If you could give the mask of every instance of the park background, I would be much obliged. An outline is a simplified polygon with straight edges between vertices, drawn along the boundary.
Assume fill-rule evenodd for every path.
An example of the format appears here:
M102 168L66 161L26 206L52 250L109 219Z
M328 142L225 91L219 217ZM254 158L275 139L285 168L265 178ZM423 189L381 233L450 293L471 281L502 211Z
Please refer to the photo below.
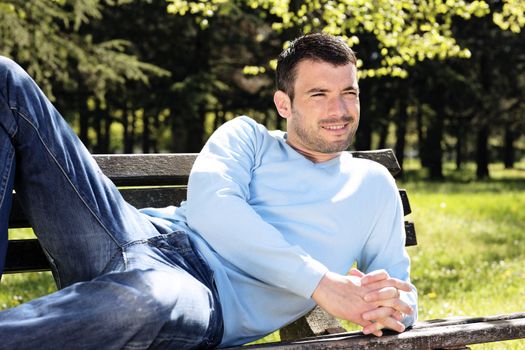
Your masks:
M283 120L277 116L273 104L275 58L288 41L306 32L323 31L343 36L357 53L360 74L361 124L352 150L393 148L404 171L397 178L399 186L407 188L413 210L410 219L415 222L419 246L407 248L413 261L412 276L420 295L420 319L429 319L456 316L478 316L525 311L525 68L525 0L452 1L448 0L222 0L200 1L166 0L10 0L0 0L0 54L13 58L31 74L93 153L198 152L213 130L226 121L243 113L272 128L285 128ZM55 289L49 273L4 276L0 286L0 308L11 307ZM525 349L525 340L475 346L474 349ZM28 236L28 231L12 231L11 237Z

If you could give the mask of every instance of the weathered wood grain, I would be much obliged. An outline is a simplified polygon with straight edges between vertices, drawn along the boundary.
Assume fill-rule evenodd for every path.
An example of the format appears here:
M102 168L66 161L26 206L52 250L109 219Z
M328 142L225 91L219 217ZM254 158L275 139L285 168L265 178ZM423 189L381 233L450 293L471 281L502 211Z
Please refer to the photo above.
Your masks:
M460 347L467 345L515 339L525 338L525 312L507 315L454 319L435 320L421 323L401 334L388 334L381 337L366 336L359 332L351 332L292 341L230 348L237 350L260 350L264 349L283 350L291 350L344 349L348 350L359 349L375 350L384 349L414 350L441 349Z
M279 333L282 341L289 341L295 339L331 334L336 333L346 332L345 328L341 325L337 319L329 314L319 307L315 307L311 312L292 323L280 329Z
M110 178L117 186L138 186L161 185L173 185L186 184L192 166L198 154L191 153L167 154L137 154L93 155L96 161L104 174Z
M397 175L401 170L400 166L394 153L392 149L380 149L382 150L364 151L354 151L350 152L354 157L367 159L375 161L385 166L393 176Z

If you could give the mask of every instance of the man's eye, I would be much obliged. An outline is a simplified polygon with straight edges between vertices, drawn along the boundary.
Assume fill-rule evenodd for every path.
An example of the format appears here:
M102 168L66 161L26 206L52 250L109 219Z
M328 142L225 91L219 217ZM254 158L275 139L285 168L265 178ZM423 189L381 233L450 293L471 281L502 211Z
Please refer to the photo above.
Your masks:
M312 97L321 97L325 95L324 93L316 93L312 94Z
M347 92L343 94L344 98L350 99L355 100L353 99L358 99L359 97L358 93L353 91L351 92Z

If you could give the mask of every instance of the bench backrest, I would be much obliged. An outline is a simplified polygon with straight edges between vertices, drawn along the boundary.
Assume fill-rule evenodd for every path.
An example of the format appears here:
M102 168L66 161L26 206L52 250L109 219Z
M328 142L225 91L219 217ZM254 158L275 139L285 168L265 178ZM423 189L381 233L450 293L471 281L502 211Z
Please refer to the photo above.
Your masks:
M94 157L103 172L119 187L122 194L128 202L138 208L147 207L163 207L171 205L178 205L186 196L186 187L190 171L198 154L128 154L126 155L95 155ZM50 269L47 260L36 239L27 239L25 240L10 240L8 250L5 268L5 273L14 273L28 271L40 271ZM351 152L355 157L370 159L378 162L385 166L393 176L400 172L400 168L392 149L373 151ZM15 192L15 197L9 223L10 228L31 227L17 201ZM407 237L406 246L417 244L414 226L411 222L405 222ZM404 214L408 215L411 211L406 191L400 189L400 195L403 202Z

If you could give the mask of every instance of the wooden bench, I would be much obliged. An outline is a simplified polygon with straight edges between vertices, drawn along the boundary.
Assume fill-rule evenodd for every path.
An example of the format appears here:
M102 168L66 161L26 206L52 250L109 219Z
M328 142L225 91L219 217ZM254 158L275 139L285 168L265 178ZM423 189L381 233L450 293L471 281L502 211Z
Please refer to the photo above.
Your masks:
M456 347L471 344L519 338L525 338L525 314L516 314L482 319L440 320L419 323L412 329L401 334L389 334L380 338L365 336L359 332L346 332L339 322L317 307L309 314L281 330L281 342L255 346L251 348L306 349L344 349L362 348L365 344L367 349L436 349ZM144 154L142 155L95 155L94 157L104 173L117 185L128 202L137 207L162 207L170 205L178 205L186 196L186 187L189 173L197 154ZM24 240L10 240L5 265L5 273L15 273L50 270L49 264L37 240L32 238ZM370 159L382 163L394 176L401 170L392 150L375 151L351 152L354 157ZM13 228L30 227L19 205L15 197L8 227ZM406 220L405 225L407 235L406 246L417 245L414 224ZM405 215L410 214L411 210L406 190L399 189Z

